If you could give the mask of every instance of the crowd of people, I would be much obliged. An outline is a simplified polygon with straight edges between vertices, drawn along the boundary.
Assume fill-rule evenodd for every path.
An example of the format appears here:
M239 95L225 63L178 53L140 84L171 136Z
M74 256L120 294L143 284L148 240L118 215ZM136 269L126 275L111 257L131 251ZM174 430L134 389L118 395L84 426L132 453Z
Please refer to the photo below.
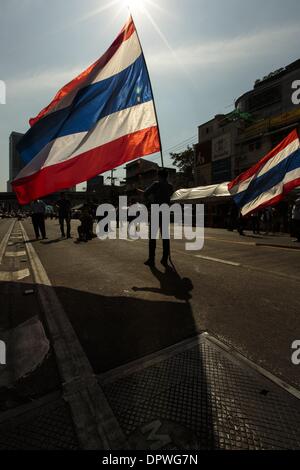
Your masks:
M71 227L72 209L70 200L65 195L62 191L60 198L55 204L55 214L58 219L62 238L71 238ZM82 205L79 215L80 224L77 229L78 233L78 242L82 241L85 242L93 238L93 223L95 216L95 205L92 204L88 203ZM36 239L47 239L45 225L46 209L47 207L44 201L37 199L31 203L31 217ZM53 215L53 212L51 212L51 219Z
M158 174L158 180L153 183L144 191L139 190L144 193L145 202L148 204L169 204L173 189L172 185L168 181L168 173L166 169L161 169ZM86 242L95 237L93 230L93 224L96 218L96 205L87 203L82 205L78 219L80 223L77 228L78 234L77 242ZM60 193L60 198L55 205L59 223L62 238L71 238L71 222L72 210L70 201L66 197L64 193ZM46 205L44 201L37 199L31 203L31 217L36 239L47 239L45 225ZM145 264L151 267L155 265L156 239L149 237L149 255ZM170 255L170 239L163 239L163 255L161 261L162 265L167 266ZM162 230L162 221L160 218L159 229L161 233Z
M262 234L267 235L282 231L289 231L291 236L295 238L294 242L300 242L300 196L298 196L295 201L288 206L279 204L275 207L270 206L244 217L243 216L233 201L227 213L227 229L231 231L236 230L241 236L245 236L245 229L252 230L254 235L258 235ZM72 238L71 231L72 205L70 201L62 191L59 198L54 205L54 209L49 212L49 208L43 200L37 199L31 203L30 213L35 234L36 240L43 239L47 239L45 221L46 215L54 216L58 218L61 235L61 238ZM75 211L80 223L77 227L78 236L76 242L87 242L96 236L93 232L93 225L96 220L96 214L97 204L88 201ZM157 181L144 191L140 190L144 194L145 202L149 204L153 203L157 204L170 203L170 198L173 191L172 187L168 182L168 176L167 171L163 169L159 172ZM149 266L153 266L155 262L156 240L149 238L149 256L145 264ZM170 244L169 240L163 240L163 256L161 262L164 266L167 264L170 253ZM161 220L160 222L160 232L161 230Z
M296 197L298 198L286 208L285 206L282 210L280 205L275 207L269 206L261 210L251 213L248 217L243 217L237 206L233 202L230 207L227 218L227 229L230 231L237 230L240 235L244 237L246 228L250 229L256 235L264 234L265 235L274 234L278 232L289 232L291 236L296 238L295 242L300 242L300 197Z

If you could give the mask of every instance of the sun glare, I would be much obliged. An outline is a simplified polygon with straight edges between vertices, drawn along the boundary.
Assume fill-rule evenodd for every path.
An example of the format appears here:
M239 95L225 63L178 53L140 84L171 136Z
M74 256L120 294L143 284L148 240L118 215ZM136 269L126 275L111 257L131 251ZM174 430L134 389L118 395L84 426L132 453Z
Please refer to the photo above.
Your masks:
M127 5L130 10L140 10L140 11L144 9L146 2L147 4L147 0L123 0L123 2Z

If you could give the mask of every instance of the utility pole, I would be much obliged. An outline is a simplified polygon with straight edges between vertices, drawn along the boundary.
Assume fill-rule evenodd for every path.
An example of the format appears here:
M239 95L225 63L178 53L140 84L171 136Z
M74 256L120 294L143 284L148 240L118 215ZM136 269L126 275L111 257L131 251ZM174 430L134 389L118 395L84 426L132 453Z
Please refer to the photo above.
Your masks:
M118 180L118 177L114 177L113 174L116 170L117 169L112 169L111 172L111 176L110 176L105 179L109 179L111 182L111 186L114 186L115 185L115 181Z
M111 171L111 184L113 187L115 180L115 179L113 175L115 173L113 172L117 170L113 169Z

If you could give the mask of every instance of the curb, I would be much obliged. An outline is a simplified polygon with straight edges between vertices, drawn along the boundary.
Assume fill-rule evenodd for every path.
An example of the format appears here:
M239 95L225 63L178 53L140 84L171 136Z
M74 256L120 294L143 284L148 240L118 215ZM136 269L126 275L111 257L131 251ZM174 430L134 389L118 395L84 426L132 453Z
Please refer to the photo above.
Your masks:
M256 242L255 245L258 246L270 247L277 248L283 248L293 250L300 250L300 244L297 246L290 245L265 243Z

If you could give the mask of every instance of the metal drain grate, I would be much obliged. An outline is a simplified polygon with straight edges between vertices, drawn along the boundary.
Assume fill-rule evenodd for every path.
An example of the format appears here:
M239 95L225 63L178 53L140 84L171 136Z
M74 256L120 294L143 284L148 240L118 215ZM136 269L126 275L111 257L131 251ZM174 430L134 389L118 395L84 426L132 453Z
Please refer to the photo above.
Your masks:
M132 447L139 449L300 449L300 402L289 394L220 349L202 334L197 341L192 340L172 349L171 353L162 352L140 361L102 375L99 379L115 414Z
M68 406L61 397L49 403L34 407L34 403L28 410L21 414L3 421L0 425L0 450L31 450L78 449L79 445L77 440Z

